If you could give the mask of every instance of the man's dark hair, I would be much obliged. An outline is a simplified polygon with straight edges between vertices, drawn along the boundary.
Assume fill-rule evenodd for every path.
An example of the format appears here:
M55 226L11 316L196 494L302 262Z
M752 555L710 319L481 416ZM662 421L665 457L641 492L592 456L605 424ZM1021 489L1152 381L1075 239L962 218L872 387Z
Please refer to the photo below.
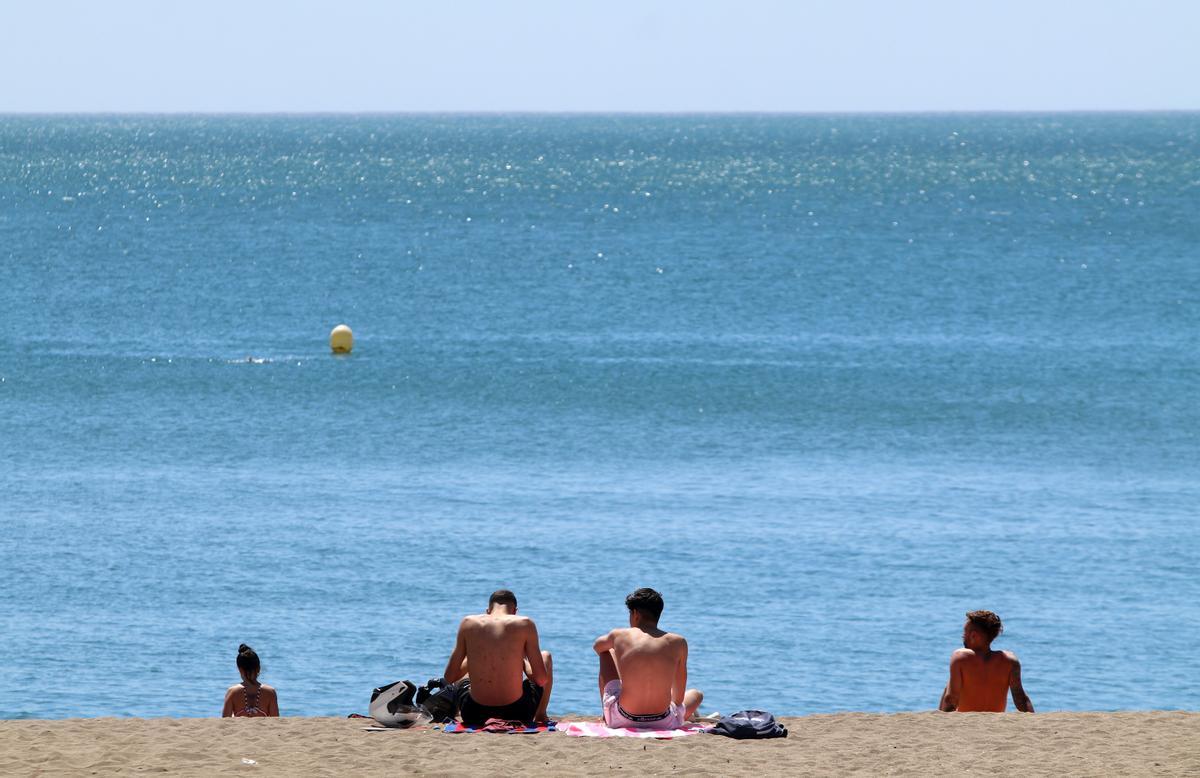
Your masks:
M663 599L660 593L650 588L641 588L626 597L625 603L630 611L637 611L650 620L657 622L664 607Z
M517 606L517 599L512 591L505 589L501 589L492 593L487 604L489 609L496 604L511 606L514 610Z
M1003 630L1003 626L999 617L993 612L986 610L977 610L966 613L966 616L969 622L975 627L988 636L989 640L994 640Z

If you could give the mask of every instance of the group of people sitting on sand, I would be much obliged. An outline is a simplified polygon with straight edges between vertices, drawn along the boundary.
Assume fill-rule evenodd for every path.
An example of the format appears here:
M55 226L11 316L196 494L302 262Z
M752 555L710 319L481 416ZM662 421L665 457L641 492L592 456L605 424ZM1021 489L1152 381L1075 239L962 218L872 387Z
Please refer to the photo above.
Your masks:
M534 620L517 614L517 599L511 591L501 589L490 596L486 613L464 617L443 677L446 683L455 686L460 718L466 726L479 726L491 718L521 721L544 721L553 684L553 667L551 653L541 650ZM630 627L615 629L597 638L592 645L599 658L599 687L606 726L675 729L696 712L703 698L701 691L686 688L688 648L684 637L659 629L658 622L664 605L660 593L644 587L626 597Z
M491 719L527 722L545 722L553 683L553 656L541 648L534 620L518 614L516 596L509 590L498 590L491 595L485 613L465 617L459 626L454 647L441 680L439 696L451 696L463 725L479 726ZM599 687L604 723L613 728L675 729L695 715L704 697L699 690L687 688L688 642L682 637L657 626L664 605L662 596L653 589L641 588L626 597L630 626L610 630L592 643L599 660ZM963 647L951 656L949 680L941 696L939 710L1004 712L1009 693L1018 711L1033 712L1033 706L1021 683L1020 664L1013 652L992 650L991 644L1004 628L998 616L988 610L970 611L963 628ZM243 643L236 662L243 681L227 690L223 716L279 716L276 690L257 681L260 665L256 653Z

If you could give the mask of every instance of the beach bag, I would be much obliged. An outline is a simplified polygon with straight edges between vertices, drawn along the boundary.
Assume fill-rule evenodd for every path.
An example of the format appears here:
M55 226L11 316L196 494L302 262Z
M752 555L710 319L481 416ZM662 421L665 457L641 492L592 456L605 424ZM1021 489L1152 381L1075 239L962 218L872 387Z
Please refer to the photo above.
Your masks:
M469 692L469 679L465 678L455 683L447 684L442 678L432 679L424 686L417 689L415 697L416 704L425 710L432 718L434 722L442 722L453 721L458 714L462 696Z
M718 723L707 731L711 734L721 735L737 739L761 739L787 737L787 729L777 721L771 713L759 710L742 710L718 719Z

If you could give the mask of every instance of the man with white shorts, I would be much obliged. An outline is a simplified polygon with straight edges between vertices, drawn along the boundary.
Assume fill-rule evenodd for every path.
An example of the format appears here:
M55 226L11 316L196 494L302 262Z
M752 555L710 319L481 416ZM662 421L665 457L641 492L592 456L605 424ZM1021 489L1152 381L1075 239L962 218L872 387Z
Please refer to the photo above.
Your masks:
M629 628L615 629L595 640L594 649L599 656L600 667L599 680L605 725L614 728L626 727L663 730L679 728L700 706L704 695L697 689L686 689L688 648L686 640L682 636L659 629L658 621L664 606L662 596L654 589L642 588L629 595L625 600L629 611Z

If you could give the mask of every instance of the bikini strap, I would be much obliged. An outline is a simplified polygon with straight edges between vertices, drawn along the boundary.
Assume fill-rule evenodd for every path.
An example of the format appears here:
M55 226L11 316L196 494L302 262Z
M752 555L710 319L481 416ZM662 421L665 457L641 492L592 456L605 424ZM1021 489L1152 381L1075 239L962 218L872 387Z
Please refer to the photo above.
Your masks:
M258 710L258 696L261 689L261 685L256 686L252 696L249 688L244 682L243 687L243 711Z

